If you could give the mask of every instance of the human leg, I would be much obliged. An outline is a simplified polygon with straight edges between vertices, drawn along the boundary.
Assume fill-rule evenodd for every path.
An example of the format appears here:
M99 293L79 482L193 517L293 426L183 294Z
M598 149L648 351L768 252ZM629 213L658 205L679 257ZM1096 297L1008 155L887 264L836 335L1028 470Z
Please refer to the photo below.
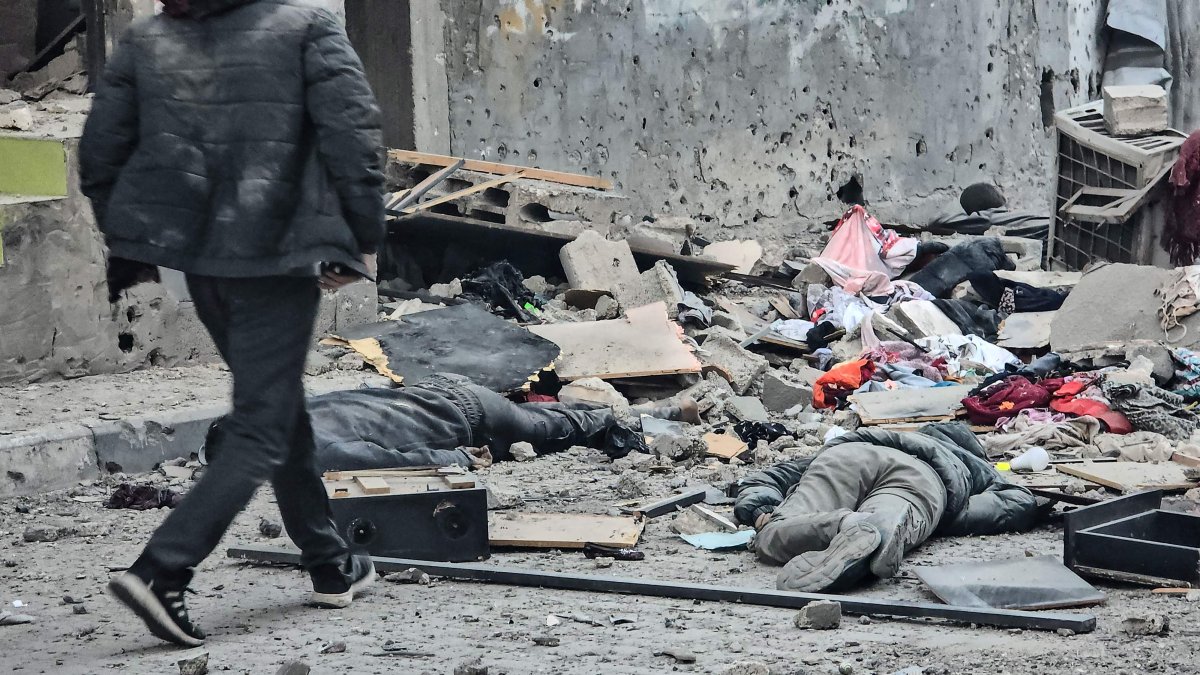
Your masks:
M889 449L887 465L882 468L876 487L859 506L855 515L847 520L852 522L865 521L875 526L881 534L881 544L870 561L871 573L880 578L890 578L896 574L905 555L925 541L934 532L944 512L946 496L945 487L932 468L915 458L899 451Z

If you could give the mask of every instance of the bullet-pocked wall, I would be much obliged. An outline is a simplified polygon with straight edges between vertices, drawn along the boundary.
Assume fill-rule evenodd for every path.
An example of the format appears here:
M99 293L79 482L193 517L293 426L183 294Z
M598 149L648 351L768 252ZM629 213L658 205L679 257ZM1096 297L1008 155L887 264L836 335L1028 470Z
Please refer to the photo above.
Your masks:
M921 223L954 203L961 188L978 180L995 180L1017 207L1048 211L1053 110L1098 98L1103 0L440 0L445 22L445 62L452 152L459 155L610 176L644 216L651 213L692 216L718 239L749 235L771 240L819 231L846 208L840 199L860 189L874 212L888 222Z

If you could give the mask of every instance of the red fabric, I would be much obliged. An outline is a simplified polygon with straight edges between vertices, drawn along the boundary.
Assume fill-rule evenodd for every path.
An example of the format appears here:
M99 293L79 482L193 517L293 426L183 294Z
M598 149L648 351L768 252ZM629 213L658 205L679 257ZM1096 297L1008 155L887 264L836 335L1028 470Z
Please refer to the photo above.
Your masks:
M1029 408L1043 408L1050 402L1051 396L1050 391L1020 376L1013 376L993 385L979 395L968 397L962 402L969 418L973 424L994 426L1000 418L1014 416L1021 410Z
M1050 408L1057 412L1078 416L1090 416L1098 419L1106 426L1108 433L1121 434L1127 434L1133 431L1132 425L1123 413L1111 410L1107 405L1098 400L1085 398L1075 398L1090 384L1079 380L1067 383L1055 391L1055 397L1050 403Z
M533 403L549 403L558 401L557 397L529 392L526 395L526 402Z
M1173 193L1172 208L1168 209L1168 216L1163 238L1163 246L1170 254L1172 263L1177 266L1193 265L1200 253L1200 131L1196 131L1189 136L1182 146L1169 178Z
M814 400L813 404L815 408L834 408L850 394L872 378L875 371L875 364L866 358L838 364L816 380L814 384Z

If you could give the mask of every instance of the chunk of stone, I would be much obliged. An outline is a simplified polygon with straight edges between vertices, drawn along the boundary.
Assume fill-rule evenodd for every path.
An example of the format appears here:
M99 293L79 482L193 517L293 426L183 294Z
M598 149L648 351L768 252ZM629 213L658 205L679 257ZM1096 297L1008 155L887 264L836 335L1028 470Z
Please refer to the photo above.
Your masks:
M737 530L737 526L727 518L701 505L692 505L676 514L670 525L670 529L677 534L688 535L712 532L733 532Z
M34 125L34 120L30 106L22 101L0 107L0 128L21 131L29 131L33 129Z
M619 318L619 305L613 297L609 295L602 295L597 299L595 309L597 320L607 320Z
M806 406L811 405L813 398L813 392L812 385L803 383L797 378L792 378L778 371L773 370L766 373L763 382L763 388L761 401L767 410L774 412L781 413L798 406Z
M533 460L538 456L532 444L523 441L512 444L509 449L510 454L515 461L522 462Z
M1121 630L1129 636L1143 636L1163 634L1169 630L1169 618L1164 615L1147 613L1126 616L1121 623Z
M627 470L620 475L614 489L618 496L629 499L644 497L650 494L651 490L642 476L636 470Z
M421 570L416 568L409 568L405 570L388 574L383 577L385 581L394 583L411 584L426 585L430 584L431 580L430 576Z
M290 661L285 663L276 671L275 675L309 675L311 668L309 665L301 661Z
M769 367L768 361L763 357L743 349L738 342L728 335L721 332L712 332L703 344L700 355L702 363L714 368L728 380L737 394L743 394L762 377Z
M1105 128L1110 134L1116 136L1136 136L1165 131L1169 124L1167 96L1163 87L1156 85L1105 86L1103 90Z
M593 377L576 380L562 387L558 395L560 401L566 403L595 403L611 407L618 410L629 407L628 400L609 383L603 379Z
M678 317L679 305L684 299L684 292L679 283L677 273L669 263L660 260L649 270L641 274L642 293L633 301L632 306L642 306L658 302L666 303L669 318L674 319ZM631 306L627 301L626 306Z
M263 536L269 538L278 538L282 533L282 526L279 522L266 518L260 519L259 528L259 533Z
M795 627L803 629L824 630L835 629L840 626L841 616L841 603L834 601L822 600L811 602L800 609L794 619Z
M208 667L209 654L206 652L188 659L184 659L177 662L180 675L204 675L209 672Z
M721 675L771 675L770 667L764 663L752 661L741 661L733 664L721 672Z
M453 675L489 675L489 667L482 664L481 658L476 660L461 664L454 668Z
M567 279L573 289L604 290L613 294L620 303L625 304L642 296L642 280L628 244L623 241L609 241L593 230L586 230L573 241L563 246L559 257Z

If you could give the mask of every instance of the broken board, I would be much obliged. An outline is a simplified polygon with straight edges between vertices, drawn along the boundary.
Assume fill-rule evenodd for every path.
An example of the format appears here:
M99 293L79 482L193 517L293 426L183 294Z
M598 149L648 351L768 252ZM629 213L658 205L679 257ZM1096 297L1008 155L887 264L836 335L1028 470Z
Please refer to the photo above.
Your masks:
M380 495L417 494L438 491L465 489L476 487L474 475L429 475L422 472L413 472L419 475L403 475L399 472L390 473L385 471L374 473L365 470L358 472L327 472L322 480L329 498L334 499Z
M666 305L660 302L627 311L627 318L592 322L549 324L530 326L529 331L557 345L562 353L555 369L559 378L567 381L591 377L606 379L697 373L701 372L701 364L691 348L683 342L683 328L668 319Z
M1199 482L1187 479L1184 473L1185 466L1181 463L1172 461L1157 463L1125 462L1109 462L1099 463L1087 461L1077 464L1056 464L1055 469L1059 472L1072 476L1125 493L1129 493L1147 489L1157 489L1167 491L1183 491L1200 486Z
M327 339L322 343L347 346L357 352L377 370L397 383L414 384L433 373L450 373L464 376L476 384L501 393L523 389L558 357L560 349L553 343L472 304L463 304L404 316L397 321L387 321L354 328Z
M919 579L940 599L949 605L965 607L989 607L999 609L1042 610L1102 604L1106 599L1106 595L1078 576L1052 556L1038 556L996 561L988 561L936 566L923 566L914 568Z
M722 458L727 460L741 455L749 450L749 446L736 435L729 433L708 432L703 438L707 446L707 455Z
M950 420L961 408L961 401L968 396L973 387L969 385L953 385L949 386L916 389L912 388L854 394L850 398L864 426L906 422Z
M581 514L549 513L503 513L491 512L489 516L489 539L491 547L582 549L588 543L617 548L631 548L638 543L645 525L645 519L639 516L608 516Z

